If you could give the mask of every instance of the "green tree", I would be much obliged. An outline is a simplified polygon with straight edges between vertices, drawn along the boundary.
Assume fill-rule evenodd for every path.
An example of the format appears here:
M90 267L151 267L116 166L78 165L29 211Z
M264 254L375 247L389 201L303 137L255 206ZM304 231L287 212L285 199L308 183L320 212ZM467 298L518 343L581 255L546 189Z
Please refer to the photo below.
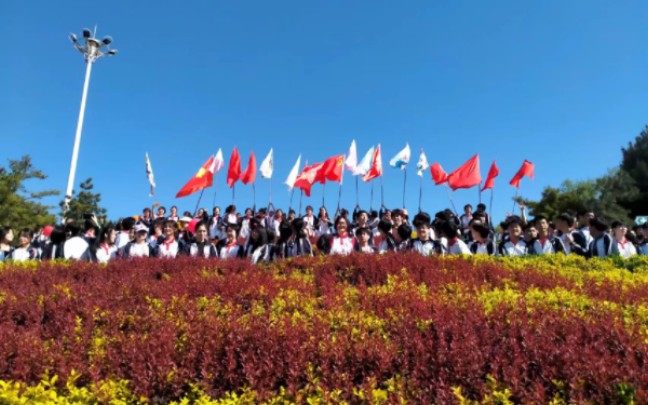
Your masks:
M93 214L100 218L106 216L107 210L99 205L101 201L101 194L93 192L94 186L92 182L92 178L89 178L80 184L80 190L78 193L74 190L72 198L69 203L69 207L66 212L64 208L64 201L60 202L61 210L61 216L67 219L74 220L75 223L82 224L86 215Z
M629 210L632 216L643 215L648 215L648 124L641 133L636 137L634 142L629 143L627 148L622 148L622 160L620 168L629 175L638 189L637 195L631 198L621 200L622 205Z
M54 223L57 218L48 211L55 207L42 204L40 200L45 197L59 194L58 190L49 190L37 192L28 191L25 183L31 179L42 180L48 176L32 166L31 156L25 155L19 160L9 160L8 168L0 167L0 214L1 226L11 227L15 229L27 228Z
M562 213L573 211L577 212L586 211L591 211L604 220L609 221L616 219L630 222L629 211L620 202L633 200L639 194L632 178L624 170L613 169L606 175L597 179L574 182L569 180L565 181L557 188L548 186L543 191L539 201L523 200L528 207L530 216L543 215L551 219Z

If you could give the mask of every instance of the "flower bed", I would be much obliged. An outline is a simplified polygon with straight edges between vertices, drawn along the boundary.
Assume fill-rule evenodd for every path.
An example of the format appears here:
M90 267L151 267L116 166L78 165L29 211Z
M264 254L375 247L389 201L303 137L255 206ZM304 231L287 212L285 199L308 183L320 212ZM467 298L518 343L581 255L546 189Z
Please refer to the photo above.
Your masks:
M172 401L225 403L290 402L372 402L455 403L472 401L526 403L602 403L648 403L648 260L589 260L561 256L508 259L481 257L465 258L426 258L416 255L321 257L283 261L257 267L242 261L221 261L194 259L117 261L105 266L86 263L48 263L0 266L0 397L2 403L58 401L62 403L106 402L117 399L129 402L167 403Z

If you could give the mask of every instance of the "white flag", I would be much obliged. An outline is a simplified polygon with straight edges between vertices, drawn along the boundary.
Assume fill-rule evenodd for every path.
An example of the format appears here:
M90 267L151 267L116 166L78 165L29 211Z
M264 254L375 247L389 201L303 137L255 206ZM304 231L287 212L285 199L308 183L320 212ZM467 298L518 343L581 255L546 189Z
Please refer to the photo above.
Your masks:
M154 194L154 190L156 186L154 178L154 176L151 164L149 158L147 151L146 154L146 173L148 181L150 185L150 189L149 196L153 196Z
M429 164L426 156L423 150L424 149L421 149L420 154L420 156L416 166L417 170L417 175L421 176L422 177L423 176L423 172L429 168Z
M372 163L372 160L375 148L372 146L367 152L361 161L356 167L356 170L352 173L355 175L363 175L367 173L371 167Z
M285 182L288 186L289 190L292 190L294 186L296 180L299 173L300 164L301 160L301 155L299 155L297 160L295 164L291 170Z
M214 160L212 173L216 173L221 170L224 166L224 161L223 154L221 148L219 148Z
M270 179L272 177L273 171L273 150L271 147L270 151L266 157L261 164L259 168L262 178Z
M356 170L357 164L357 153L355 140L353 140L349 150L348 155L345 162L347 170L351 171L354 175Z
M404 170L405 170L406 166L409 162L411 153L410 148L408 142L404 149L399 152L396 156L390 160L390 166Z

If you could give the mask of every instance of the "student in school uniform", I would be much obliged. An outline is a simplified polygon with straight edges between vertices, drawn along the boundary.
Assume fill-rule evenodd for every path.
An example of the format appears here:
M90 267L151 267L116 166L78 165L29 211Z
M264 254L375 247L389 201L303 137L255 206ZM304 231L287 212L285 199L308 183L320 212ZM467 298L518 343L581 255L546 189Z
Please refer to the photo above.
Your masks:
M131 241L132 237L132 232L135 225L137 221L133 217L129 217L121 220L121 231L117 235L115 244L118 250L121 251L125 245Z
M151 257L155 256L154 249L147 242L147 236L150 230L145 225L138 223L133 228L135 239L127 244L123 247L121 256L125 258Z
M613 238L611 250L611 254L617 254L624 258L628 258L637 254L636 248L632 242L628 240L626 236L628 231L627 226L619 221L614 221L612 224L612 232Z
M330 247L329 254L334 255L349 255L354 249L357 242L349 233L350 225L349 220L343 216L337 217L334 225L336 232L330 239Z
M167 218L167 220L172 220L170 221L178 222L180 218L178 214L178 209L175 205L170 208L170 214Z
M115 244L117 233L115 229L111 224L101 229L96 247L92 248L95 252L93 255L98 263L104 264L117 258L117 248Z
M471 254L470 250L466 244L463 240L459 238L459 231L457 226L454 222L450 221L443 221L439 224L439 228L441 236L447 240L447 253L451 255L469 255Z
M371 231L366 227L360 227L356 229L355 234L357 242L355 246L355 251L362 253L375 253L376 249L372 245L370 242L371 236Z
M212 215L209 219L208 225L209 235L211 242L217 244L219 240L224 239L224 225L220 213L220 207L213 207Z
M271 245L269 243L268 231L256 217L251 223L251 227L250 236L245 251L245 256L248 257L253 264L270 262L272 253Z
M572 230L575 222L574 218L570 214L564 213L556 217L555 222L558 237L562 240L565 249L564 253L567 255L572 254L576 254L582 256L587 256L588 248L586 240L582 233Z
M225 238L220 240L217 246L218 255L221 259L244 258L244 248L238 241L238 237L240 226L235 223L226 224L225 233Z
M607 224L598 218L594 217L589 219L589 230L593 240L590 244L590 247L588 255L589 258L596 257L603 258L608 256L611 254L612 244L612 238L607 232L609 228Z
M210 242L209 237L208 223L204 221L199 221L196 225L194 234L196 239L191 243L187 245L187 254L192 257L196 257L213 258L218 256L215 246Z
M392 228L393 226L390 220L382 219L378 224L377 228L380 233L381 242L378 246L378 253L383 254L389 252L393 252L397 251L398 246L392 234Z
M157 218L166 219L166 208L163 206L158 207L156 217Z
M63 249L65 240L65 231L63 227L57 224L52 230L48 241L43 248L43 251L41 255L41 259L44 260L60 259L64 257Z
M295 239L294 246L294 256L313 256L313 249L312 244L309 239L307 235L304 222L301 218L297 218L292 221L291 226L292 224Z
M158 245L154 252L156 257L167 258L176 258L184 249L185 244L176 238L176 222L170 219L167 219L164 224L163 230L164 234L164 238Z
M490 239L490 229L484 224L478 221L472 221L470 226L470 230L472 235L473 242L468 246L472 254L478 254L495 255L497 251L494 243L492 239Z
M149 207L143 209L142 213L142 217L140 218L140 222L142 223L150 229L152 225L152 220L153 222L151 210Z
M12 228L2 228L0 231L0 261L10 258L12 252L13 252L14 248L12 245L14 238L14 234Z
M327 234L331 234L331 227L334 225L329 216L326 208L322 206L319 210L318 216L315 218L313 226L314 226L316 236L319 236Z
M641 255L648 255L648 221L640 226L640 230L643 234L643 238L642 242L638 245L637 249L637 253Z
M416 239L413 239L410 243L410 249L424 256L438 255L443 254L443 249L441 243L433 239L433 232L430 215L425 212L420 212L413 218L413 224L416 228Z
M549 223L546 217L539 215L534 218L534 222L537 233L537 237L532 243L532 248L533 254L537 254L541 255L548 254L565 253L565 247L562 240L556 236L549 233L550 229Z
M508 238L499 245L499 253L503 256L522 256L528 253L527 245L523 237L522 219L517 216L510 216L505 222Z
M11 259L17 262L22 262L39 259L37 250L31 246L31 242L33 235L30 229L23 229L18 235L18 247L15 248L11 254Z
M65 226L66 238L63 249L65 259L83 260L87 261L91 260L90 247L89 243L85 239L79 227L73 223L70 223Z
M593 238L590 232L590 220L595 217L594 213L590 211L581 211L577 217L578 226L577 230L584 238L586 242L586 246L589 248L590 245L593 240Z
M462 232L465 235L471 233L470 224L473 218L472 211L473 207L469 204L468 204L464 206L464 213L460 216L460 220Z

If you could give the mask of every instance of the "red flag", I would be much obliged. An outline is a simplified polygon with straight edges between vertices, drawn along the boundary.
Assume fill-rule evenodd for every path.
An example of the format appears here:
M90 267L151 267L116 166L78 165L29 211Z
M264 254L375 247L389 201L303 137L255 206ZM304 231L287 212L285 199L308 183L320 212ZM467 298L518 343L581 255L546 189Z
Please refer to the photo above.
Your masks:
M318 181L323 184L327 180L335 182L341 182L344 165L344 155L338 155L329 158L325 161L324 161L316 179Z
M198 191L211 186L213 182L213 176L215 165L215 159L212 155L201 167L198 171L182 188L176 195L176 198L184 197Z
M430 169L433 181L434 181L435 185L439 185L444 183L447 182L448 176L446 172L443 169L440 164L435 162L430 167Z
M371 168L367 172L367 173L362 176L362 181L367 182L373 179L382 175L383 174L382 161L380 150L380 145L378 145L374 151L372 159Z
M497 166L495 161L494 161L491 166L488 173L486 181L481 191L483 191L487 189L492 189L494 186L494 180L499 174L499 170Z
M480 184L481 182L481 176L479 168L479 155L476 154L457 169L448 175L448 185L454 190L461 188L470 188Z
M520 181L523 177L530 177L532 180L534 177L534 164L526 160L525 159L521 167L512 179L511 178L510 184L515 187L519 189Z
M241 173L241 165L239 153L236 147L233 148L232 154L230 158L228 171L227 178L227 183L230 188L239 180Z
M306 166L303 170L297 177L293 186L300 189L305 192L306 196L310 197L310 193L312 185L314 184L319 176L320 171L324 163L316 163L310 166Z
M249 183L254 183L256 175L256 161L255 157L254 152L251 152L249 159L248 166L245 171L240 175L240 179L243 183L247 185Z

